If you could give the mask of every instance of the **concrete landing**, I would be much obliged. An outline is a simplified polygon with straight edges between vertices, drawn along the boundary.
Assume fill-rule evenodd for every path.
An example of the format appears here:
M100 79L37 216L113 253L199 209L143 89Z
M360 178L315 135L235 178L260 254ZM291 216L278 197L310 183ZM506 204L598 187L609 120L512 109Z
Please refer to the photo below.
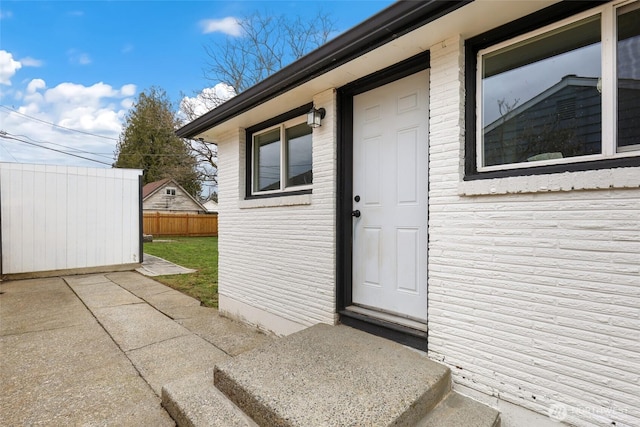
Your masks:
M240 356L231 361L218 363L214 371L214 385L260 425L279 426L357 425L362 426L414 426L450 389L450 371L444 366L436 363L417 352L390 341L344 326L317 325L278 341Z
M492 427L500 427L499 412L451 391L450 369L430 360L424 354L387 340L344 326L317 325L218 363L213 370L213 382L209 371L165 385L162 391L163 405L180 426L346 426Z

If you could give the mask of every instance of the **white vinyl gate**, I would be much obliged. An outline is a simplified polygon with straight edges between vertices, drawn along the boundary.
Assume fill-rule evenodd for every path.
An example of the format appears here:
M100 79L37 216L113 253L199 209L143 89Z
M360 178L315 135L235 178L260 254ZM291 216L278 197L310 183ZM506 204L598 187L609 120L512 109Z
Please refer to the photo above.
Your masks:
M0 228L1 252L0 275L5 275L67 270L83 272L91 269L141 263L141 225L140 178L143 171L127 169L111 169L8 163L0 163Z

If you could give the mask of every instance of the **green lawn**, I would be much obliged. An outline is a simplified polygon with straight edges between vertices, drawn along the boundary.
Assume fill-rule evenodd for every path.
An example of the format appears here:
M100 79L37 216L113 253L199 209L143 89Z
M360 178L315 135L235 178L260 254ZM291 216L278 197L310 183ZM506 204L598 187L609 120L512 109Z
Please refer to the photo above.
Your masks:
M144 243L144 252L165 259L181 266L198 270L196 273L177 275L158 276L154 279L201 301L205 306L218 308L218 237L158 237L156 242Z

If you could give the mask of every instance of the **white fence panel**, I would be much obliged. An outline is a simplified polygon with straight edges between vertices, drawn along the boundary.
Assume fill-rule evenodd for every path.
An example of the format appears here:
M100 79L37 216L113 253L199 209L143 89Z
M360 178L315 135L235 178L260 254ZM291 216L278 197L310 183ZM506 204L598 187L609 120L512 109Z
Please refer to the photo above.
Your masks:
M11 274L80 269L139 263L141 250L140 170L120 169L109 169L9 163L0 163L0 190L1 274Z

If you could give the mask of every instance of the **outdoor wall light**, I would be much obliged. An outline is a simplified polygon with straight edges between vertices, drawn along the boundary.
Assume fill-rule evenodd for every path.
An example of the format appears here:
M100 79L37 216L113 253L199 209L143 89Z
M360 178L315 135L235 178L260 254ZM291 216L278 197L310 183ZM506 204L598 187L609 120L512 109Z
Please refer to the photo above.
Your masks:
M324 108L317 109L313 106L312 109L308 112L307 117L307 124L312 128L316 128L321 126L321 120L325 117L326 111Z

